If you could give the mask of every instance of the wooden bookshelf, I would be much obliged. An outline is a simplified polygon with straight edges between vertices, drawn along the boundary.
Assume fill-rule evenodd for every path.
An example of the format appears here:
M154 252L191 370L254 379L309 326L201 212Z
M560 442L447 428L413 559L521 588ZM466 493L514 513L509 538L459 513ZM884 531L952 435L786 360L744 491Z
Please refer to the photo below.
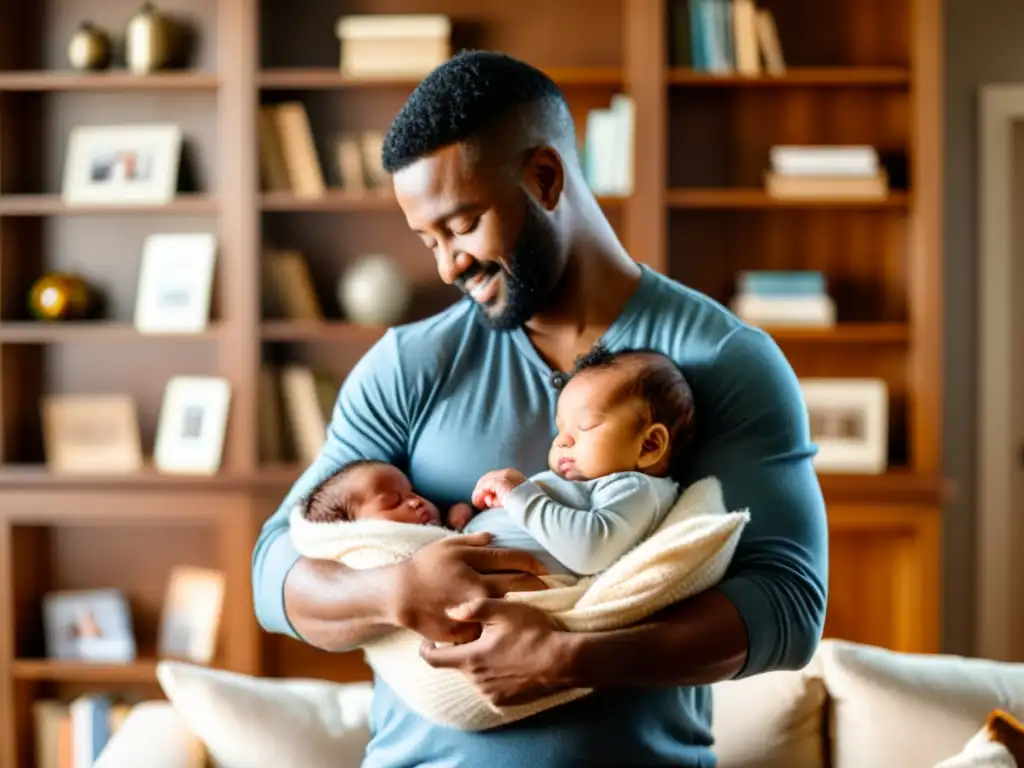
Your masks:
M418 291L409 319L425 316L451 302L391 196L353 196L333 187L318 199L260 191L255 113L261 103L298 98L307 108L329 181L328 143L341 130L384 129L416 81L344 77L338 71L334 22L347 4L309 0L300 14L281 0L166 0L161 9L193 19L201 34L191 69L139 77L118 69L89 75L68 71L63 52L72 29L83 18L117 32L137 8L135 0L14 0L0 4L0 326L0 625L0 766L33 764L31 701L98 688L157 696L153 639L169 569L180 563L222 568L227 577L226 610L215 664L244 673L350 679L368 674L357 655L333 656L259 630L251 608L250 556L259 528L303 469L292 461L264 463L258 450L258 376L261 360L293 359L329 368L340 380L384 330L347 323L331 301L340 271L363 252L396 255ZM630 197L601 199L607 217L635 258L726 303L738 269L822 269L834 284L840 322L834 329L769 328L800 376L881 376L891 394L890 471L880 476L822 476L832 540L828 634L905 650L939 650L942 453L941 32L939 0L837 0L828 18L811 1L761 0L775 15L788 68L784 77L707 75L673 56L671 0L567 0L513 5L495 0L440 0L430 8L473 23L465 47L502 49L544 68L562 85L578 120L622 88L636 99L635 188ZM149 469L129 477L69 477L52 474L43 461L37 403L43 393L119 391L137 398L145 447L150 450L166 379L182 373L223 375L231 382L233 399L222 472L214 477L175 477ZM67 134L74 125L173 120L181 125L199 182L168 205L69 206L59 194ZM213 323L201 334L140 335L131 326L139 258L145 235L166 231L212 231L220 237ZM910 155L909 183L877 201L771 199L760 185L773 143L855 143ZM48 589L122 587L131 599L141 653L134 664L92 666L44 659L39 600ZM302 250L328 311L324 324L261 318L259 252L269 245ZM42 324L29 319L24 299L33 279L50 269L75 269L104 286L112 298L109 318L82 324ZM359 11L403 12L423 7L411 0L375 0L358 4ZM565 34L584 18L585 32Z

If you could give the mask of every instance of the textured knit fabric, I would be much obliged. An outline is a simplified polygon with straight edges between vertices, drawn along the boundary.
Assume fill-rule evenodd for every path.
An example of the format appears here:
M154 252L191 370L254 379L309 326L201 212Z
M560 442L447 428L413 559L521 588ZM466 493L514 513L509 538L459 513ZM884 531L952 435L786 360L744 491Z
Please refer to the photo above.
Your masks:
M749 515L746 511L727 514L718 482L713 477L692 485L650 537L618 558L596 578L555 577L546 591L513 593L506 597L545 610L558 625L569 631L604 631L633 625L669 605L710 588L724 576ZM590 689L572 690L521 706L500 708L490 704L459 670L431 668L419 655L421 636L408 630L399 630L364 645L368 663L406 705L431 722L462 730L484 730L514 722L590 694ZM444 528L381 520L314 522L307 519L301 504L292 513L291 536L299 552L309 558L338 561L355 568L381 567L401 561L423 546L456 534Z
M715 588L734 603L748 631L749 651L740 677L771 670L800 668L809 662L820 640L827 601L828 540L824 501L812 461L815 452L798 378L773 340L704 296L644 267L640 284L601 340L610 351L643 347L664 352L681 366L693 389L699 424L694 459L679 480L682 488L711 475L721 480L728 509L750 509L750 517L726 577ZM295 635L284 610L284 581L299 555L288 533L292 506L343 464L361 457L385 460L403 469L419 492L442 507L468 499L484 472L514 466L528 476L544 470L548 448L555 435L556 390L551 387L552 371L521 329L496 332L482 323L467 299L429 319L390 330L358 363L343 384L321 454L297 481L263 529L253 551L253 589L258 619L265 630ZM508 726L476 734L437 726L413 713L378 677L372 719L373 734L363 768L565 768L582 765L713 766L710 687L651 687L604 690Z

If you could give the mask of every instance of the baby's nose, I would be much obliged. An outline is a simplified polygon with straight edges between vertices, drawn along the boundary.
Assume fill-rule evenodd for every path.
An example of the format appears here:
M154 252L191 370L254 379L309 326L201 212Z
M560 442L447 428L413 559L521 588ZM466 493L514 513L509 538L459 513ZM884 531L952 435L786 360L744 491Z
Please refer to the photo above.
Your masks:
M558 447L569 448L575 443L571 435L564 433L558 435L557 443Z
M408 503L412 509L417 509L423 505L422 500L418 497L413 496L409 499Z

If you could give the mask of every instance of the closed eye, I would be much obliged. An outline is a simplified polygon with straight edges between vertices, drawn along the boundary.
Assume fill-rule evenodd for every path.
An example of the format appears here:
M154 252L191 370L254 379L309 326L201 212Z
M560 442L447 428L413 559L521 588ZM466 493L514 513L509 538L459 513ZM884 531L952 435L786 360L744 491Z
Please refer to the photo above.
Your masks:
M461 227L453 228L454 235L461 236L470 234L478 228L481 220L481 216L477 216Z

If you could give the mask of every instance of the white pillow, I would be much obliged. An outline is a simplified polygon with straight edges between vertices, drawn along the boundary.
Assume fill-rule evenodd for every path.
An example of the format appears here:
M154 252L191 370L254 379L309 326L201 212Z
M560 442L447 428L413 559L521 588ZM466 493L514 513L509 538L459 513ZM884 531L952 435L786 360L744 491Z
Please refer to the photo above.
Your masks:
M934 768L1018 768L1015 760L1007 748L1001 743L992 739L986 726L971 738L960 753L938 763Z
M269 766L300 766L304 768L354 768L360 765L369 739L369 719L373 686L369 683L341 684L316 680L260 678L173 661L161 661L157 667L157 676L164 692L184 721L203 742L213 762L221 768L265 768Z

